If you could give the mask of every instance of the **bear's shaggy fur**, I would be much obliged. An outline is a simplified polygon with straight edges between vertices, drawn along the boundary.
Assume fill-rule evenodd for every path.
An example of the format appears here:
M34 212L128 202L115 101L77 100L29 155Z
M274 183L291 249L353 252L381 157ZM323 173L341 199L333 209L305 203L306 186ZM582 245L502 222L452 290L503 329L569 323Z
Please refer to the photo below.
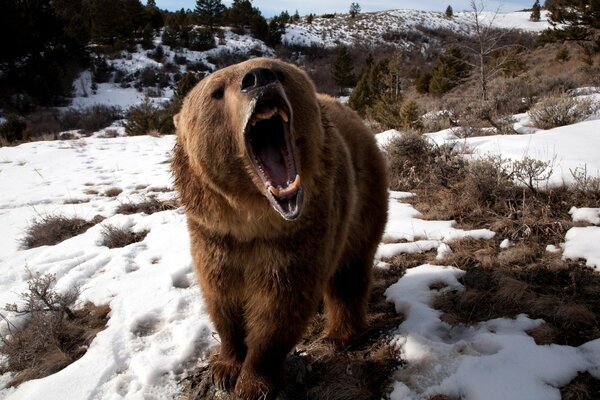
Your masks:
M221 387L233 390L243 400L273 398L280 383L285 357L302 336L309 321L323 300L327 319L325 339L341 346L347 346L367 328L366 309L373 257L384 230L387 214L387 186L384 162L372 134L364 125L357 114L328 96L318 95L307 75L295 66L277 60L260 58L248 61L217 71L200 82L185 99L181 112L175 118L177 138L172 165L176 186L187 216L195 269L207 307L221 341L220 355L212 364L213 380Z

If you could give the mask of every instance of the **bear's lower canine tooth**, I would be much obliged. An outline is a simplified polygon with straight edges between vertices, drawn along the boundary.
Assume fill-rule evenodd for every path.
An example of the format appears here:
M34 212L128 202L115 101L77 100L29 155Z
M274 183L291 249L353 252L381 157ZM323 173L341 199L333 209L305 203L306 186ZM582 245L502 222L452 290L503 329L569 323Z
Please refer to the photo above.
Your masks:
M278 109L278 113L282 119L283 121L287 123L289 120L289 118L285 111Z

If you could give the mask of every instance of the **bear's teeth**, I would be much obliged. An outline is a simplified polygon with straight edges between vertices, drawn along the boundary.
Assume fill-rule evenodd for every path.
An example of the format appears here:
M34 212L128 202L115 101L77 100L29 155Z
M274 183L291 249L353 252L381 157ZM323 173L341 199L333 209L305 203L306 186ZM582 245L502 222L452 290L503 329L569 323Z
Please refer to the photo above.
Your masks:
M262 113L255 113L251 118L250 123L251 123L253 127L258 121L272 118L277 112L278 114L278 110L276 107Z
M283 110L279 109L278 108L278 112L283 121L287 123L289 120L289 118L287 114Z
M293 182L291 183L285 188L280 189L275 187L271 185L269 185L268 189L274 196L279 197L283 197L294 193L300 187L301 181L300 175L297 174Z

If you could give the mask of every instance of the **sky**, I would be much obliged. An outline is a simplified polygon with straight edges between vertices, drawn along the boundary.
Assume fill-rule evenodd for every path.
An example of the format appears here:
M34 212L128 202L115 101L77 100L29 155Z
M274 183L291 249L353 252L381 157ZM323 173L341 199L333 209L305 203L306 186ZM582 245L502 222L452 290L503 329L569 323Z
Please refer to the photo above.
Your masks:
M332 0L325 2L321 0L282 0L278 1L254 0L253 4L260 9L263 14L268 17L278 14L286 9L292 15L297 9L302 16L311 13L319 15L325 13L340 12L344 13L348 11L350 4L354 1L358 2L364 12L406 8L439 11L444 11L450 4L455 12L469 9L469 0L385 0L364 1L348 0ZM484 0L485 9L495 11L500 5L502 13L531 7L535 0L507 0L503 1L493 0ZM195 0L156 0L157 5L161 8L169 10L190 9L195 7ZM231 1L223 0L223 4L230 5Z

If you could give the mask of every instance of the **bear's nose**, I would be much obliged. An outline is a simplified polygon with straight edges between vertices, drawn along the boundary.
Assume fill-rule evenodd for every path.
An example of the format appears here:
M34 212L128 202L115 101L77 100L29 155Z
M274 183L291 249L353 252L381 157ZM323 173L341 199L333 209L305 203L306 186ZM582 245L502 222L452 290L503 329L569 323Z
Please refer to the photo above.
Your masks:
M277 81L277 77L271 69L265 68L255 68L246 73L242 79L241 84L241 91L245 92L268 85L270 83Z

